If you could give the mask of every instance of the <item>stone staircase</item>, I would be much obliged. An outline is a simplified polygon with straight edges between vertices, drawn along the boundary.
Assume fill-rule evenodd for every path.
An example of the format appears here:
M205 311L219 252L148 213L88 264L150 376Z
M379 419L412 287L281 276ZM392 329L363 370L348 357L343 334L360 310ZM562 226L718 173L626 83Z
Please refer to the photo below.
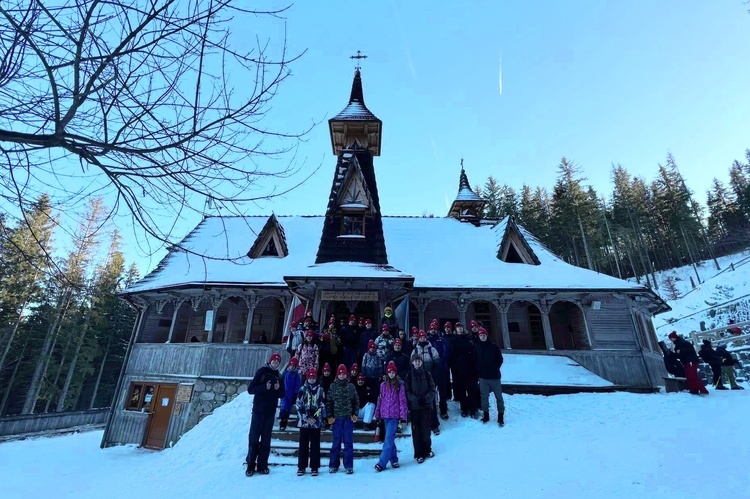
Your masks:
M296 459L298 455L299 429L297 425L298 421L296 416L291 416L288 423L286 430L278 430L278 422L272 434L271 447L272 460L278 461L269 464L286 465L296 465ZM375 430L364 431L362 422L355 423L353 442L354 452L354 458L369 458L378 457L382 449L382 442L375 442ZM321 458L330 458L330 449L333 436L332 431L322 430L321 435ZM410 426L406 425L402 432L396 435L397 442L402 439L411 439ZM295 458L294 461L288 458Z

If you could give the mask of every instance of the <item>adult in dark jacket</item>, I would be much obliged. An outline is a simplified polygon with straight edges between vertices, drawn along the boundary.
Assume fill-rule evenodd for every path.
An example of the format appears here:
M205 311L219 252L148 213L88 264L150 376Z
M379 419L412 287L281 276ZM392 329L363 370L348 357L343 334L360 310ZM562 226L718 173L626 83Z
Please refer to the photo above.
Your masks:
M285 396L285 389L279 376L278 369L281 362L281 357L277 352L271 355L268 365L259 368L248 387L248 393L254 396L251 423L249 433L249 447L246 459L246 476L252 476L256 470L262 474L269 474L268 461L271 446L270 442L278 401Z
M460 403L461 417L476 417L477 408L477 402L480 398L478 392L478 378L475 355L475 346L470 336L459 322L456 326L456 333L452 339L451 355L453 379L453 390L454 398Z
M734 368L735 365L739 365L739 361L734 358L731 353L726 350L726 345L719 345L716 350L716 354L721 360L722 371L729 381L732 390L740 390L745 389L736 383Z
M728 389L723 385L722 374L721 359L713 348L710 340L704 339L700 348L699 355L702 360L709 365L712 371L712 383L716 389L723 390Z
M479 382L479 387L481 399L481 408L483 412L482 422L485 423L489 421L489 393L492 392L495 397L498 414L498 424L504 427L504 402L502 394L501 377L500 371L503 361L503 357L499 347L491 342L488 338L488 334L485 329L480 327L478 330L478 336L479 340L476 344L475 357Z
M385 325L389 326L389 330L391 334L395 334L398 330L399 326L398 322L391 307L385 307L384 311L384 315L381 319L381 326Z
M667 335L674 345L674 349L685 369L685 375L690 393L695 395L702 394L708 395L708 391L698 375L697 371L699 359L692 344L681 337L674 331Z
M440 415L442 419L448 419L448 414L447 401L451 398L450 373L448 368L450 352L448 342L444 334L438 331L436 325L435 328L431 325L428 334L428 338L431 344L437 351L440 357L437 366L433 366L432 372L436 385L438 386Z
M410 357L409 353L403 350L403 342L400 338L394 339L394 349L384 360L384 364L387 365L390 361L394 362L397 368L397 371L402 379L403 379L410 369Z
M351 315L349 318L348 325L343 328L341 332L341 338L343 350L343 362L347 367L359 361L358 355L359 345L359 339L360 335L355 316Z
M435 397L435 384L431 375L423 366L423 359L418 353L411 356L412 368L405 378L405 386L408 406L411 413L412 434L414 450L414 456L417 462L422 464L427 457L434 457L431 447L431 427L432 409Z

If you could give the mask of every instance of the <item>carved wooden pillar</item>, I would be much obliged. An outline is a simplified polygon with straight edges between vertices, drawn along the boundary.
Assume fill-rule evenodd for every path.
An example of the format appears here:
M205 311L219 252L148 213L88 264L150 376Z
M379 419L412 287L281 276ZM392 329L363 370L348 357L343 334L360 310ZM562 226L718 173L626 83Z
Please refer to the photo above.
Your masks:
M499 316L499 322L503 343L503 349L512 350L509 332L507 316L508 310L512 302L505 300L493 300L492 302L495 306Z
M540 300L539 306L543 327L545 342L547 350L555 350L553 336L552 338L551 326L549 318L549 313L551 306L547 300Z
M589 329L588 320L587 316L589 307L584 304L581 300L574 300L574 303L579 306L580 310L581 310L583 319L586 336L588 341L588 345L589 349L593 349L594 345L592 340L592 336Z
M213 316L212 324L208 334L207 343L212 343L213 341L214 333L216 329L218 320L218 310L222 301L223 297L218 295L210 295L209 299L212 306Z
M176 324L179 311L181 307L185 300L186 299L177 300L176 298L173 302L174 304L174 308L172 316L172 320L171 322L167 340L166 339L166 343L171 343L171 342Z
M469 300L464 297L460 297L455 303L459 312L459 321L466 326L466 312L470 304Z
M426 299L422 298L417 298L415 301L419 314L419 321L418 329L425 329L425 315L426 309L429 303Z
M243 300L244 299L248 308L247 321L246 323L245 334L243 342L245 344L249 344L250 342L254 311L259 301L257 296L253 292L252 294L243 296Z

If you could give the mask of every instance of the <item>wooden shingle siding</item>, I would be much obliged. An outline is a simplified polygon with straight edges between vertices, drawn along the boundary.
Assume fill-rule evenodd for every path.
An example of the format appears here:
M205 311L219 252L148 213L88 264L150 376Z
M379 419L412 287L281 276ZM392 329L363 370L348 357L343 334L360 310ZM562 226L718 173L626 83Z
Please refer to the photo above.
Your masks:
M599 349L636 350L637 346L631 313L625 302L614 298L602 300L600 310L588 310L587 315L590 335L595 348Z
M13 435L18 435L71 428L88 425L97 426L105 425L109 409L97 409L95 410L39 414L8 416L0 418L0 436Z
M565 355L574 360L584 367L605 379L617 385L636 386L644 387L653 386L663 383L661 377L667 375L663 362L658 363L650 358L655 356L649 354L642 356L640 352L620 352L614 353L580 350L578 351L566 351Z
M107 437L108 443L127 444L132 444L141 445L146 431L149 420L149 415L144 412L129 411L117 409L110 425L109 433Z

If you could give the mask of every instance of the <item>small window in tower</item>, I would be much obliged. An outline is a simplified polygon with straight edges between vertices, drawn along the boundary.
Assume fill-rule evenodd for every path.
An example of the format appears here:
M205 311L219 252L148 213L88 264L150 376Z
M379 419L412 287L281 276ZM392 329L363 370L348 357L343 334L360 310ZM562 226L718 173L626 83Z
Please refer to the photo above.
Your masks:
M364 237L364 213L360 214L354 214L344 215L342 218L342 222L340 236L349 236Z

